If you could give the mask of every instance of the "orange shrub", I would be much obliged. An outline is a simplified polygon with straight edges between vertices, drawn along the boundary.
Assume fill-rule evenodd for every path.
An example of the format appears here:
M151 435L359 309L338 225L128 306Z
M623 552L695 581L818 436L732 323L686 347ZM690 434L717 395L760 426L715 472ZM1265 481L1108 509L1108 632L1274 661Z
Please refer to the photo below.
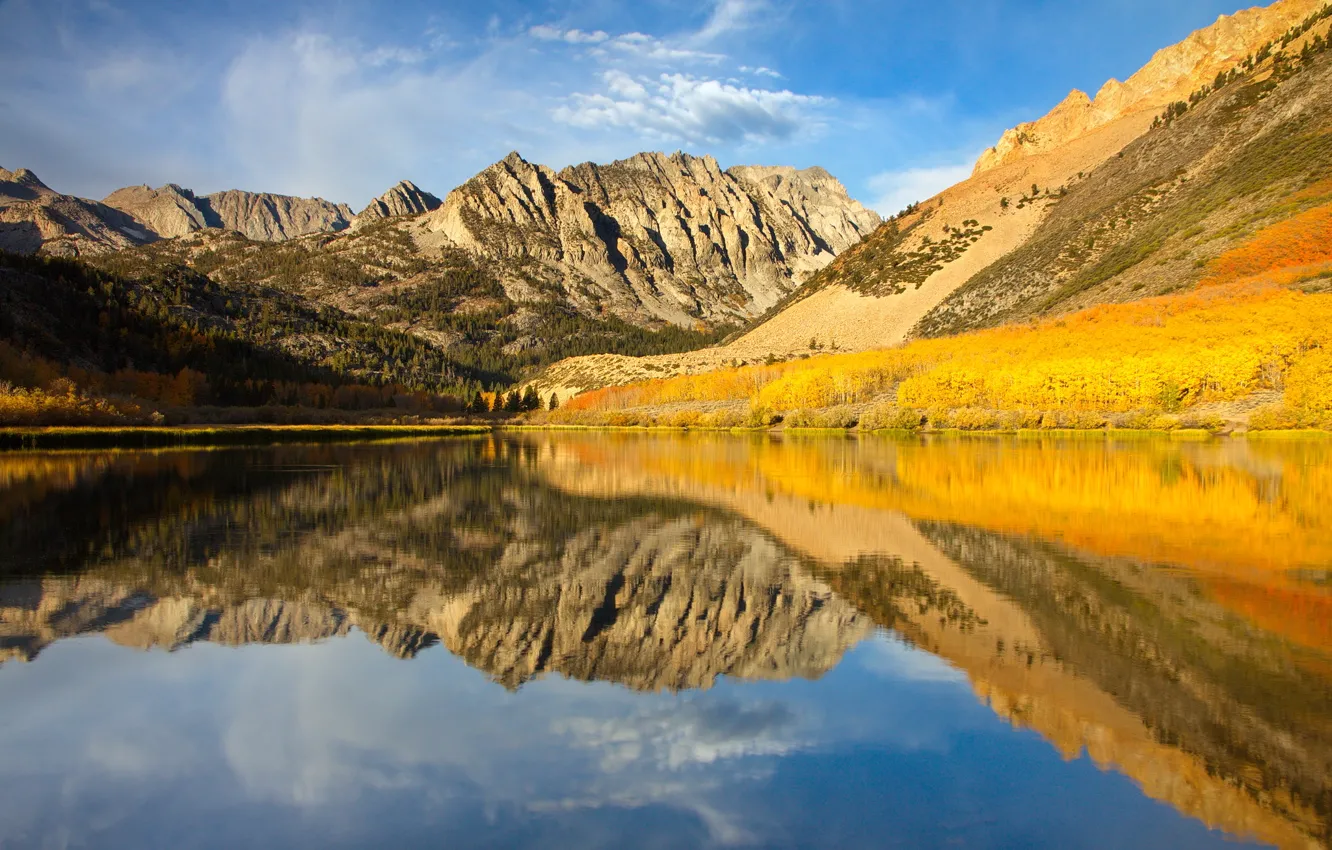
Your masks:
M1265 228L1246 242L1224 253L1209 264L1203 285L1237 281L1275 271L1308 267L1312 274L1332 267L1332 203L1308 210L1287 220Z

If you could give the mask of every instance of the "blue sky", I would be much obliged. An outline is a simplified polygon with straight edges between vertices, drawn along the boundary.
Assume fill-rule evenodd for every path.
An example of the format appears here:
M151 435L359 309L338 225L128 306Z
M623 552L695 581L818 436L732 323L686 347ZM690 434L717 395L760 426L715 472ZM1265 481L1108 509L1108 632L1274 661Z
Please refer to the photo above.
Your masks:
M553 167L625 157L643 149L715 155L725 166L739 163L823 165L844 181L853 195L887 213L960 179L978 154L1012 124L1040 116L1074 87L1094 92L1107 78L1129 76L1157 50L1248 4L1230 0L715 0L553 0L542 2L210 0L0 0L0 167L29 167L58 191L98 198L123 185L176 183L203 192L234 188L326 197L358 208L403 177L441 195L511 150Z

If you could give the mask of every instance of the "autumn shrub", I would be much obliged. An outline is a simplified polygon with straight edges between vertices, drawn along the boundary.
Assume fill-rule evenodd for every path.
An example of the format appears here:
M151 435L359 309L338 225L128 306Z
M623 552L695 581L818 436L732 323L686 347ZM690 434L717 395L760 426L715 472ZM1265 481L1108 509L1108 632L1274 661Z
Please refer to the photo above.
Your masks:
M749 423L749 416L747 412L728 409L705 412L700 417L698 425L704 428L725 428L744 427Z
M1291 407L1309 414L1332 414L1332 347L1310 351L1292 367L1285 380L1285 400Z
M789 428L848 429L856 427L859 422L859 415L854 408L847 406L837 406L832 408L796 411L785 418L785 425Z
M663 417L662 424L678 428L689 428L696 427L700 424L703 415L701 411L695 410L681 410Z
M1288 390L1292 404L1305 411L1332 411L1331 365L1325 352L1332 351L1332 295L1308 294L1271 285L1248 283L1204 288L1190 293L1097 307L1030 325L1008 326L946 338L917 340L899 348L853 354L828 355L601 390L571 399L566 411L625 411L656 403L748 399L754 426L782 415L790 426L815 420L799 412L872 404L861 428L895 427L902 411L931 410L930 427L979 429L1100 428L1108 424L1129 428L1182 427L1164 415L1185 416L1197 404L1235 400L1261 390ZM1220 427L1209 420L1200 427Z
M1284 404L1274 404L1258 407L1249 416L1249 429L1258 431L1271 430L1285 430L1299 427L1300 420L1297 414Z
M887 401L870 406L861 416L859 422L860 429L868 431L879 430L917 431L924 425L924 414L918 410L903 408Z
M131 424L142 420L142 413L136 406L128 405L122 410L108 400L83 394L67 379L56 379L49 390L20 388L7 384L0 384L0 424L13 426Z
M1332 261L1332 204L1314 208L1263 229L1242 244L1224 253L1208 264L1204 285L1230 282L1287 269L1307 267L1319 268Z

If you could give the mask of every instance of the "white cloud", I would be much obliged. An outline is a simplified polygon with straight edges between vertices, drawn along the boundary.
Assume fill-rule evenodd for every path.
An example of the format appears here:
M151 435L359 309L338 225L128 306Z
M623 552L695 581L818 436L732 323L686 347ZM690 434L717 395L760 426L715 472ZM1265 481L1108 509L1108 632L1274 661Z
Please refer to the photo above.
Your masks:
M727 58L721 54L689 48L637 32L632 32L616 36L608 42L608 46L621 55L630 58L662 64L687 63L701 63L716 64ZM594 54L603 57L609 55L605 52Z
M827 100L791 92L744 87L716 80L681 74L661 74L657 79L633 78L623 72L611 71L603 75L607 93L577 93L564 105L553 111L556 120L582 128L622 128L650 138L698 143L758 143L787 140L802 134L816 133L823 128L816 111Z
M782 74L770 68L764 66L754 67L743 65L738 68L740 72L757 76L766 76L775 79L784 79Z
M538 25L530 28L528 32L533 37L543 41L560 41L570 44L597 44L607 41L609 36L606 32L599 30L591 32L587 32L577 29L570 29L566 30L552 25Z
M899 212L911 204L929 199L943 190L968 178L972 170L972 162L923 168L913 168L883 172L870 178L869 187L875 194L869 206L886 217Z
M646 712L630 717L606 718L569 718L556 722L554 731L567 734L580 746L599 752L599 765L607 773L620 772L632 765L642 765L673 772L687 767L749 757L786 755L802 746L793 734L799 718L783 703L740 704L727 702L690 702L667 710Z

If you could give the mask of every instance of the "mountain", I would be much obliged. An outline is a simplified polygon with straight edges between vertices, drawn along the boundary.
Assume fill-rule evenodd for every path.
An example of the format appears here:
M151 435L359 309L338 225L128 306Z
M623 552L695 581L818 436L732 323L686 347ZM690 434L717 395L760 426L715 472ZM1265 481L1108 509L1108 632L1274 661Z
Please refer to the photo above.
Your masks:
M0 168L0 250L27 254L39 252L52 256L87 257L125 249L210 228L234 230L256 240L277 241L346 229L354 217L349 207L321 200L232 190L201 196L172 183L156 189L139 185L118 190L99 202L56 193L25 168L13 173Z
M0 250L18 253L33 253L40 249L54 256L83 256L132 247L151 240L155 236L129 215L103 204L58 193L48 187L31 171L23 168L14 173L0 167Z
M423 214L439 207L442 203L436 196L420 189L412 182L404 180L400 182L372 202L356 216L355 224L360 224L378 219Z
M316 198L308 199L279 195L230 190L199 197L175 184L168 184L158 189L143 186L129 187L114 192L103 200L105 204L131 215L147 230L163 238L179 237L205 228L218 228L240 232L251 239L263 241L280 241L317 233L334 232L348 228L354 216L349 207Z
M1115 79L1108 80L1093 99L1077 89L1045 116L1006 131L997 144L983 153L975 167L975 174L1062 146L1097 129L1137 113L1148 122L1167 105L1187 99L1189 95L1231 69L1265 43L1274 41L1324 7L1326 0L1280 0L1270 6L1247 9L1230 16L1221 15L1213 25L1195 32L1181 43L1160 50L1149 63L1122 83Z
M76 268L37 258L0 257L0 296L10 311L0 330L15 366L0 358L0 377L20 388L45 389L59 376L98 398L123 397L100 412L64 411L61 422L142 421L160 414L175 423L192 404L333 406L342 410L400 409L429 413L456 410L480 389L508 385L557 360L585 354L651 355L707 348L781 298L880 222L823 169L745 167L723 172L711 158L646 153L606 167L588 163L556 173L513 154L448 195L444 202L403 180L357 215L327 202L233 192L199 196L177 185L122 188L100 205L43 191L38 206L12 201L11 216L30 219L42 203L66 205L97 226L98 241L77 243L88 267ZM70 239L60 227L45 244L33 221L14 230L15 248L47 254ZM31 399L20 404L24 424L38 421ZM37 195L37 189L11 181L13 196ZM125 382L113 376L126 370L150 377ZM108 333L101 323L122 323L129 333ZM19 362L27 355L42 361L38 372ZM173 381L196 384L191 392L175 392Z
M854 351L894 346L912 337L935 336L1074 311L1098 303L1128 301L1188 289L1209 276L1212 263L1267 228L1301 220L1332 200L1332 189L1323 183L1332 168L1332 58L1328 54L1330 9L1310 0L1282 0L1272 6L1225 17L1158 55L1125 83L1109 82L1093 100L1076 92L1041 120L1014 129L979 160L972 177L904 211L822 270L742 336L718 349L640 360L599 356L558 364L540 379L543 390L566 394L597 386L671 374L707 372L726 364L796 356L812 349Z
M607 165L586 163L555 172L512 153L449 194L441 207L413 224L413 233L423 245L449 245L499 265L506 290L518 298L540 286L555 287L580 312L611 312L633 322L663 321L686 327L699 321L715 324L758 316L878 225L879 217L850 198L843 186L822 170L721 169L714 158L646 153Z

